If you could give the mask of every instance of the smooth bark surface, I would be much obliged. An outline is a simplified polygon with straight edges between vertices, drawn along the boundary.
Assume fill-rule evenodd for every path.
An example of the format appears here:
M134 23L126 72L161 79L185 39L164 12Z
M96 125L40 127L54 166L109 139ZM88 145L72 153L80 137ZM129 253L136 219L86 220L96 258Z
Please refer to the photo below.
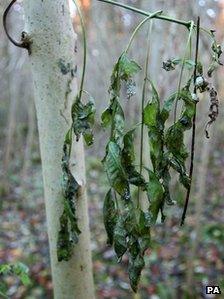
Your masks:
M59 231L59 218L62 212L62 202L63 204L61 184L62 180L61 162L63 142L70 121L70 110L71 102L77 90L76 83L76 79L72 77L76 69L75 52L75 46L76 38L72 26L67 0L25 0L24 4L26 20L26 31L32 40L30 60L33 76L35 95L35 102L37 114L41 153L44 185L46 208L52 272L54 288L54 299L90 299L94 298L94 293L90 244L89 223L87 209L87 202L85 186L85 170L83 145L82 141L73 144L73 153L74 161L72 169L76 179L83 186L82 191L78 199L77 212L79 222L79 226L82 232L79 242L75 247L73 258L67 262L58 262L56 248L58 229Z

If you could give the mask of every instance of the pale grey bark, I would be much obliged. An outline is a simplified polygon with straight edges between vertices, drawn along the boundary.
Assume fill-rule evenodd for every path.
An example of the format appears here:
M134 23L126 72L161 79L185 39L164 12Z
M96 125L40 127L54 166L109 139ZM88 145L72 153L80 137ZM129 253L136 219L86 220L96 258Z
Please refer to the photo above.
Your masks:
M71 101L77 90L76 79L71 76L75 69L75 37L69 12L68 1L64 0L25 0L24 4L26 20L26 30L32 39L32 43L30 59L33 76L38 125L42 163L45 197L52 272L54 288L54 298L59 299L90 299L94 298L94 289L93 284L89 226L85 185L85 169L83 144L82 140L78 143L74 143L73 148L74 164L72 168L74 175L78 182L82 184L82 191L78 199L77 210L79 225L82 232L78 245L75 246L73 258L68 262L58 262L56 248L58 229L59 231L59 218L62 212L62 197L61 182L62 176L61 165L62 149L64 138L70 122L70 113Z

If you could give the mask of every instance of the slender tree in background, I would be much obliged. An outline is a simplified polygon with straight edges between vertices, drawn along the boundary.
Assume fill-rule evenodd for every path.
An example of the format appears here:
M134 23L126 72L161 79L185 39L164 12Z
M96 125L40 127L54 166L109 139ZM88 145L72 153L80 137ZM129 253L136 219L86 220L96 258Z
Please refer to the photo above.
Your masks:
M50 247L51 264L54 288L54 298L59 299L67 299L72 298L81 299L86 298L90 299L94 297L90 243L89 224L87 210L87 202L85 186L85 169L83 144L82 140L73 144L73 154L74 160L71 165L73 174L81 186L77 206L78 223L82 232L79 238L79 242L75 247L73 255L69 261L58 262L57 255L57 239L59 228L59 219L62 213L62 190L61 186L62 176L61 164L62 148L65 134L68 129L70 121L70 117L71 101L74 97L76 92L75 72L76 68L75 61L75 45L76 39L73 31L72 24L69 12L68 1L64 0L47 0L43 1L39 0L25 0L24 4L26 24L26 31L31 42L30 51L30 60L34 83L35 97L40 143L43 173L48 231Z

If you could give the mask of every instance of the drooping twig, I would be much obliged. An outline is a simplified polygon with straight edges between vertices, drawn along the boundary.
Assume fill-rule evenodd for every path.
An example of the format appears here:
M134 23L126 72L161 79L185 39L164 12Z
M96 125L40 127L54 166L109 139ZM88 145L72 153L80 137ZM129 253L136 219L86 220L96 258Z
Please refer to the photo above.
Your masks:
M153 18L155 17L153 16L160 15L162 12L162 10L158 10L160 11L157 11L144 19L135 29L126 48L125 52L128 52L136 35L142 26L149 20Z
M195 145L196 125L196 112L197 112L196 108L197 102L195 104L195 111L193 119L192 136L191 150L190 165L190 169L189 173L190 183L189 188L188 188L186 197L185 204L181 220L181 226L184 225L186 215L189 202L190 195L192 182L193 171L194 165ZM194 94L198 93L197 92L196 82L197 76L198 55L199 50L199 46L200 26L200 17L198 17L197 23L197 27L196 46L195 60L194 75Z
M16 47L24 48L28 50L28 51L30 55L30 44L31 42L28 37L26 32L22 32L21 37L21 42L18 42L13 39L10 35L8 31L7 24L7 17L9 12L11 8L17 0L12 0L4 12L3 17L3 27L8 38Z

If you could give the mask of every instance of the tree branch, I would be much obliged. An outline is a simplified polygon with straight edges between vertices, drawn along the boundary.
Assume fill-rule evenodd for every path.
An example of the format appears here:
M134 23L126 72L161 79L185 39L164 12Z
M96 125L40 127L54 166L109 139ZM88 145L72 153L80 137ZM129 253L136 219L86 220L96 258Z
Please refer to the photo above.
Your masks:
M17 0L12 0L4 12L3 17L3 27L8 38L16 47L23 48L27 49L30 55L30 43L31 43L26 33L24 32L22 32L21 38L21 42L18 42L13 39L10 35L8 31L7 24L7 17L9 12L11 8Z
M129 10L140 14L146 16L151 16L152 14L152 13L139 9L136 8L122 3L110 0L96 0L98 1L106 3L117 6L124 8ZM158 19L170 22L179 24L184 26L188 28L189 29L192 21L188 21L188 22L173 18L170 17L165 15L155 15L151 17L157 19ZM196 27L195 24L194 26Z

